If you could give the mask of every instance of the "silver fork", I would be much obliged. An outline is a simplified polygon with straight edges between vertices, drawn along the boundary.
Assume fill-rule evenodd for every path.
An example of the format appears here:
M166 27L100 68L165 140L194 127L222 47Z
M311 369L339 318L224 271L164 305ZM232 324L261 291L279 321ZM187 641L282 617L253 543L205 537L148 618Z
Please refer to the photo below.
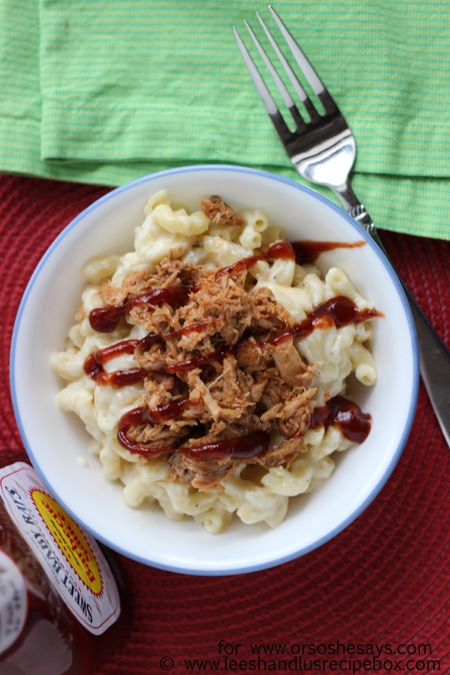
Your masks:
M302 114L249 23L245 21L245 25L256 47L292 118L294 130L290 129L242 39L237 29L233 27L234 35L255 87L268 114L293 165L303 178L314 184L325 186L333 191L347 212L375 241L387 257L385 250L374 223L363 204L357 198L350 185L350 174L354 164L356 152L354 136L335 102L301 49L272 6L268 6L269 11L303 75L323 107L323 111L319 111L305 90L260 14L255 13L301 104ZM447 443L450 447L450 351L425 316L402 279L397 273L409 302L416 329L419 347L421 375L437 418Z

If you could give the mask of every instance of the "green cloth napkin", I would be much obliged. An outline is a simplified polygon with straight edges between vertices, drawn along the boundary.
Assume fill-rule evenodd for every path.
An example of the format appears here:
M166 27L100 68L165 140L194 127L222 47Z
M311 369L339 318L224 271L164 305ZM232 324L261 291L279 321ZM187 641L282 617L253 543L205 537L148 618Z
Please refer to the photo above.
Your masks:
M266 3L249 0L0 0L0 171L113 186L162 169L194 163L233 163L253 166L301 180L290 163L260 103L237 48L230 28L235 23L245 35L244 17L257 27L256 10L268 17ZM316 0L278 0L275 6L311 60L338 103L355 133L358 148L353 187L380 228L450 240L450 7L447 0Z

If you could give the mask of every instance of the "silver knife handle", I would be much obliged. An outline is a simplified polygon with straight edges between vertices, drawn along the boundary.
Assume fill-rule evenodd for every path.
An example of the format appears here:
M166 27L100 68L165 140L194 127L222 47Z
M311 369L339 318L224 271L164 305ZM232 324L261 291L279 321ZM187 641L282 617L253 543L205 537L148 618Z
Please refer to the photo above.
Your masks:
M405 285L404 286L415 324L418 341L420 360L420 372L431 403L448 446L450 447L450 353L446 346L429 322Z

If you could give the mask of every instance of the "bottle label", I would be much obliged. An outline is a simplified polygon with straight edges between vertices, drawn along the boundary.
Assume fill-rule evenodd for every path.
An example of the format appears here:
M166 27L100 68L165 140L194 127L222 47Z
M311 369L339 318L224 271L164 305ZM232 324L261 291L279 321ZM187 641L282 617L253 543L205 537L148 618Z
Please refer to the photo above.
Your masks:
M95 539L81 529L74 521L51 496L32 467L25 463L19 462L0 469L0 496L10 517L40 562L48 578L66 605L84 627L92 633L98 635L102 633L116 621L120 613L120 599L115 579L104 556Z
M0 550L0 655L4 652L18 639L24 628L27 616L28 608L28 598L26 582L20 570L13 560L4 552Z

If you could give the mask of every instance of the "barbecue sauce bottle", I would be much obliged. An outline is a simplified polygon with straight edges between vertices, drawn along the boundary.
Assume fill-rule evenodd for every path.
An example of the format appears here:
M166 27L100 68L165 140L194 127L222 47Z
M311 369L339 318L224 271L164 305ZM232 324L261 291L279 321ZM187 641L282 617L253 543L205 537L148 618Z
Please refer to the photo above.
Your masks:
M5 675L92 675L95 671L96 652L108 629L115 632L120 612L120 598L116 581L102 551L96 541L79 527L51 496L31 467L25 463L19 462L0 470L0 674Z

